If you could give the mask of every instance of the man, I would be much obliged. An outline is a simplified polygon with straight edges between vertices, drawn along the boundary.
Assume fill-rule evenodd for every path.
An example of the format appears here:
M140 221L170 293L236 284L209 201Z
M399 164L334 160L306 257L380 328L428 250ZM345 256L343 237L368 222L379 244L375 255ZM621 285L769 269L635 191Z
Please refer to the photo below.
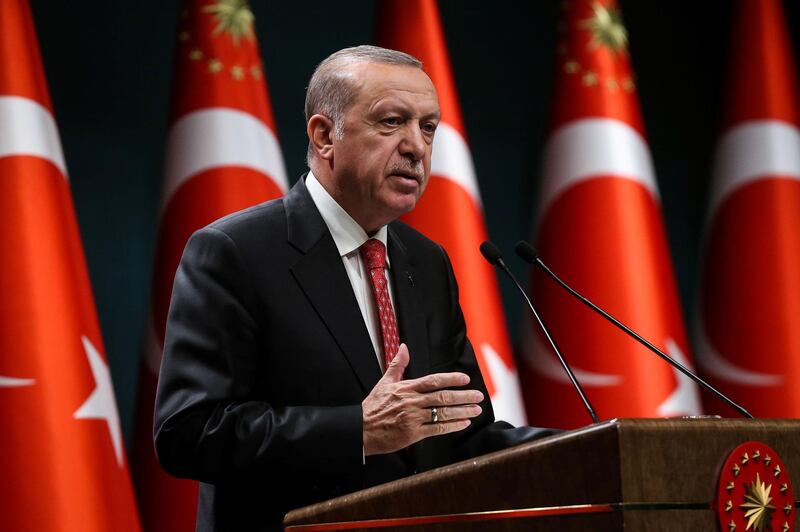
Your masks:
M156 403L155 442L160 462L169 473L201 480L197 530L278 530L285 511L533 438L544 432L493 422L493 412L466 332L451 264L442 248L396 219L413 209L427 183L439 110L436 90L417 59L402 53L364 45L334 53L317 67L307 89L306 110L310 172L283 198L230 215L197 232L188 243L176 275Z

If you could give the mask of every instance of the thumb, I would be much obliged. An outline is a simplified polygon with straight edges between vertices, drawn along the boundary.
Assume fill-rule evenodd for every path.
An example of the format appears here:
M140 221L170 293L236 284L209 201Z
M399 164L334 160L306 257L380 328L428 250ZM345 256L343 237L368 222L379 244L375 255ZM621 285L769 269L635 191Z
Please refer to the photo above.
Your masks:
M404 371L408 365L410 357L407 346L403 342L399 347L398 351L387 368L384 377L391 382L397 382L402 380Z

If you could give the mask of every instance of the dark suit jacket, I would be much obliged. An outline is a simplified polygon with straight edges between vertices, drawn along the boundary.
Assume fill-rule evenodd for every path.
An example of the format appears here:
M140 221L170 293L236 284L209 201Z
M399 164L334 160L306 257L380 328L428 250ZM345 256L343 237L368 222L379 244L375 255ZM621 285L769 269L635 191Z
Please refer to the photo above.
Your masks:
M513 429L506 423L493 423L493 412L466 332L451 264L442 248L401 222L389 224L388 247L401 341L407 343L412 357L404 377L413 378L434 372L461 371L471 375L471 386L485 394L482 415L464 432L427 439L399 453L368 457L362 466L362 401L382 375L343 263L333 240L301 179L285 197L230 215L195 233L187 244L175 279L155 408L155 444L160 463L171 474L201 480L197 530L279 530L284 513L290 509L436 467L541 435L533 429Z

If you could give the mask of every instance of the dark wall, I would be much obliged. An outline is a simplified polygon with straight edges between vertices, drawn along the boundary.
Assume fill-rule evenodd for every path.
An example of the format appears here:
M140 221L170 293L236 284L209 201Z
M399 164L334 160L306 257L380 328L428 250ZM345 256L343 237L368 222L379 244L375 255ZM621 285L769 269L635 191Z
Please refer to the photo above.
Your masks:
M177 0L95 1L31 0L46 70L62 138L99 315L126 435L130 431L138 366L145 328L160 191L165 133L178 7ZM442 0L440 6L491 236L506 253L518 239L529 236L539 163L546 132L559 4L553 0L538 2ZM684 310L691 304L712 152L722 107L732 2L724 0L658 2L630 0L622 2L643 111L662 195L664 213ZM305 144L302 111L305 84L315 64L338 48L371 41L373 1L327 3L317 0L274 2L252 0L279 136L292 182L304 169ZM501 282L511 332L516 340L521 308L509 285ZM800 11L794 2L785 2L791 29L799 28ZM512 260L516 272L522 276L524 268Z

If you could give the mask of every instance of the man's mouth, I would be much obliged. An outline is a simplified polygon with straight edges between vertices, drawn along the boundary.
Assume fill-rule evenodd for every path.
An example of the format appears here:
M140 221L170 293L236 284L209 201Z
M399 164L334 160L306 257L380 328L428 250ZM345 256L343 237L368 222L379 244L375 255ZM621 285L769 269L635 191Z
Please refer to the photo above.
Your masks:
M412 180L416 182L421 184L422 180L422 177L416 173L410 172L399 171L395 170L389 175L399 177L408 180Z

